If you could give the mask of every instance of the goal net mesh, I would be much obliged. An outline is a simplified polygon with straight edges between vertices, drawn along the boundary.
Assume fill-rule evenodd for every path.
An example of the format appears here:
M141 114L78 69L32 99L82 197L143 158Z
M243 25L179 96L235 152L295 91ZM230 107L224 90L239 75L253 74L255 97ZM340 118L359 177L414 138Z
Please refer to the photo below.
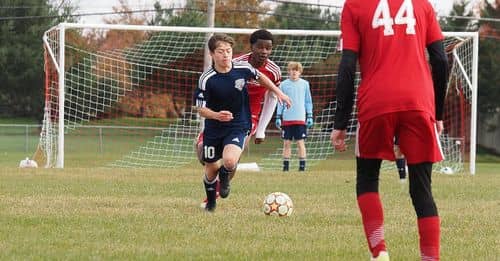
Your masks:
M64 150L65 166L106 166L110 167L173 168L197 163L193 143L200 130L200 119L192 109L192 94L203 69L207 29L197 32L162 29L148 30L147 26L140 30L91 28L79 29L65 28L64 45L60 41L61 30L57 27L45 33L45 107L42 130L36 159L47 167L53 167L57 163L59 135L64 135ZM289 61L300 61L304 67L303 78L310 82L314 106L314 127L309 129L306 143L308 166L336 156L330 142L330 134L335 117L335 95L337 71L341 53L338 49L338 32L318 32L307 31L299 35L290 30L273 31L275 38L271 59L280 66L285 80L286 76L286 66ZM469 149L471 100L472 42L471 38L447 37L446 46L451 71L446 102L445 127L441 140L446 159L435 167L449 166L456 171L462 170ZM281 169L282 142L272 120L267 129L265 144L251 145L244 152L242 161L255 161L263 169ZM234 55L250 52L249 30L229 30L228 34L235 38ZM354 108L348 129L349 143L353 144L356 125L356 108ZM59 132L59 112L64 108L64 133ZM60 105L60 77L64 77L64 104ZM299 166L296 160L291 160L291 169ZM60 48L64 48L64 59L60 59ZM384 168L392 168L392 164L383 163ZM297 154L294 146L292 156Z

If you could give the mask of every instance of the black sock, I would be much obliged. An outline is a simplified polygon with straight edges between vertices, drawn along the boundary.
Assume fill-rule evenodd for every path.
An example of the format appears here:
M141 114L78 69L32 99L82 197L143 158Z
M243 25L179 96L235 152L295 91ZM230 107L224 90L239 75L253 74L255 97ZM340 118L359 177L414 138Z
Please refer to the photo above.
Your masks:
M396 159L396 164L398 171L400 179L405 179L406 177L406 161L403 157L402 159Z
M305 171L305 168L306 162L305 158L300 158L299 161L299 171Z
M216 193L217 193L216 189L217 183L217 179L213 179L212 181L208 181L208 179L206 175L205 175L203 180L206 194L207 196L207 204L211 204L215 205L216 199Z
M290 159L288 158L284 158L283 161L283 171L289 171L289 163Z

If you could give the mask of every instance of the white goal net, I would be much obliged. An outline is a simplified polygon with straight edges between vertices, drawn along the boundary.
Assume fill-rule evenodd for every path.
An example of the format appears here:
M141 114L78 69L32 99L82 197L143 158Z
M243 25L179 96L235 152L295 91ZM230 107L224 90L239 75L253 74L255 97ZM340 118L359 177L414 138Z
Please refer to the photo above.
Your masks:
M172 168L196 163L193 143L199 131L199 119L191 109L193 91L203 70L205 41L210 33L223 32L233 36L237 42L234 48L234 55L250 52L249 36L255 29L204 28L109 25L62 24L47 31L44 36L45 54L45 106L43 126L36 158L47 167L82 166L139 167L145 168L158 167ZM280 66L286 79L286 64L290 61L300 61L304 67L303 77L310 82L314 106L314 126L309 132L307 142L309 167L322 160L336 158L330 142L330 134L335 114L335 100L336 74L341 54L338 50L339 31L271 30L275 38L271 59ZM478 59L473 57L476 34L470 33L446 33L446 47L449 55L451 72L446 105L445 132L441 138L447 160L436 167L448 166L457 171L463 170L466 162L473 164L475 141L471 140L475 131L475 97L477 81L474 70ZM268 126L266 142L261 145L251 145L243 155L266 169L279 169L281 165L282 144L276 127L272 123ZM355 132L356 112L354 108L349 131L352 136Z

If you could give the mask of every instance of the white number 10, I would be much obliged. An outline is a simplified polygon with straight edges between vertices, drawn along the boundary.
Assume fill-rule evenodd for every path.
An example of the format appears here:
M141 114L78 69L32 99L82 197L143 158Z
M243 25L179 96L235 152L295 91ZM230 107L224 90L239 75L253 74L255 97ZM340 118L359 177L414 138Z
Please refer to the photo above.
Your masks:
M412 1L410 0L404 0L396 15L394 19L390 16L390 11L389 7L388 0L380 0L375 11L372 21L372 28L375 29L381 26L384 26L384 35L394 35L393 24L400 25L406 24L406 34L415 34L415 30L416 20L414 17Z

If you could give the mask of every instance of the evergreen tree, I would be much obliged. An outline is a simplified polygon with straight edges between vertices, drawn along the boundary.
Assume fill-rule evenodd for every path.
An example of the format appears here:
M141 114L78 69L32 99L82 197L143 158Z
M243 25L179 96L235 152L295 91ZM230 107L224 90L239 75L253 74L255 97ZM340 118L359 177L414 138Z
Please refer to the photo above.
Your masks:
M12 117L34 117L39 118L43 115L44 75L43 43L42 38L44 32L61 21L69 18L69 14L73 9L71 5L58 6L57 9L49 4L49 1L29 0L10 0L5 8L0 7L0 102L0 115Z

